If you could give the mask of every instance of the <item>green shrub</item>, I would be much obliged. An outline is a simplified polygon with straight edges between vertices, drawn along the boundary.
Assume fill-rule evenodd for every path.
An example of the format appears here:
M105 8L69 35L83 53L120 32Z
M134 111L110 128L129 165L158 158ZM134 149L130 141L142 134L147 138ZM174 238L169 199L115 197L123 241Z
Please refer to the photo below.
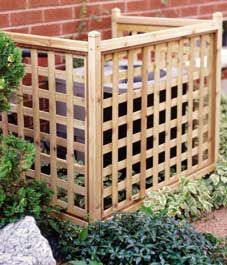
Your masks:
M0 55L1 53L0 60L0 112L9 110L10 105L9 104L9 99L13 92L17 89L18 85L24 74L24 67L22 63L21 52L15 45L13 41L4 33L0 32Z
M141 212L127 213L118 214L111 220L96 223L90 225L79 233L70 231L71 235L61 237L61 245L68 253L65 259L72 260L84 260L88 265L90 261L99 262L110 265L120 265L147 264L151 265L166 264L177 265L184 264L197 265L201 264L205 265L212 264L224 264L215 255L216 251L218 254L218 241L213 239L211 240L204 235L197 232L187 223L183 222L179 222L172 218L162 215L147 215ZM87 264L85 263L74 263L77 264Z
M27 215L31 215L38 219L48 214L51 209L50 204L52 192L48 187L46 183L34 180L30 181L26 181L20 178L21 174L30 168L33 163L34 157L34 146L24 140L11 135L7 137L0 137L0 228Z
M33 144L29 143L22 139L16 137L11 135L7 137L0 136L0 182L1 186L10 185L12 181L16 181L24 171L25 173L32 165L34 160L35 152Z
M17 220L27 215L33 215L37 220L46 216L51 211L50 203L52 195L52 191L48 187L46 183L33 180L25 182L25 180L21 179L21 175L27 171L33 165L35 153L34 146L24 140L11 135L6 137L0 136L0 228L9 223ZM16 90L24 74L24 68L22 61L21 52L16 47L12 40L5 33L0 33L0 112L9 110L10 105L9 103L10 97Z

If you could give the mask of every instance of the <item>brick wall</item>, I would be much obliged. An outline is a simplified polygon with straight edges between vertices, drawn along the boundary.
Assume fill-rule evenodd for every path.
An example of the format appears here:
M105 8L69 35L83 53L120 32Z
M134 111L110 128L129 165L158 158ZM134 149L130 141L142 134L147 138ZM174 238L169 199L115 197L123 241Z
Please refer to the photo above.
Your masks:
M119 7L123 13L136 15L155 16L180 17L194 17L209 18L214 11L222 11L227 18L227 0L169 0L165 1L159 0L76 0L0 0L0 28L18 32L52 36L66 36L74 34L75 38L86 38L83 32L96 29L101 31L104 39L110 36L110 12L112 8ZM77 36L76 32L81 32L80 37ZM87 10L83 7L87 5Z

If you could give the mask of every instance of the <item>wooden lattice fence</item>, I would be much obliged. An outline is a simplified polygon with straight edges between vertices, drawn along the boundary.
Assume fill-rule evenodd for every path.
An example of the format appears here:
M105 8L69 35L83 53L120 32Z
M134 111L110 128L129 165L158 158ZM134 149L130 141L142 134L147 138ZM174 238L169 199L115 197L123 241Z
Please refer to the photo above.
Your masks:
M136 209L148 190L176 185L181 174L190 178L203 175L214 170L217 157L218 141L218 121L219 111L221 27L222 20L221 13L214 14L213 20L202 20L130 17L121 16L119 9L114 9L112 19L113 39L101 41L99 32L89 33L87 42L67 40L14 33L8 33L23 51L26 75L19 89L19 97L12 99L12 110L10 114L2 113L0 125L4 134L13 133L32 141L36 147L36 158L34 166L28 173L28 177L43 179L49 182L55 193L53 201L65 209L65 216L84 224L89 216L91 220L109 218L115 211Z

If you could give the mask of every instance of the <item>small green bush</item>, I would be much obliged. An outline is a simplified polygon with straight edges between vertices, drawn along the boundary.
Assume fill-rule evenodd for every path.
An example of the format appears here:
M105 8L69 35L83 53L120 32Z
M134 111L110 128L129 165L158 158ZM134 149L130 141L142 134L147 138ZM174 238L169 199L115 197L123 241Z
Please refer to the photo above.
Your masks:
M34 161L35 152L33 144L31 144L22 139L16 137L12 135L6 137L0 136L0 228L25 216L30 214L38 220L46 217L51 210L50 203L52 195L52 191L48 187L46 183L33 180L25 182L26 181L21 179L21 175L27 171L32 165ZM15 92L24 74L24 67L22 63L22 59L20 50L16 48L14 43L5 33L0 33L0 112L9 110L10 106L9 100L13 92Z
M0 136L0 182L3 187L6 185L8 186L10 182L18 180L21 174L26 171L32 166L34 159L35 154L35 150L33 144L29 143L22 139L16 137L12 135L6 137Z
M27 215L31 215L38 219L47 215L51 211L50 203L52 195L52 191L48 188L47 184L39 181L32 180L30 181L26 181L20 178L21 174L30 168L33 163L34 157L34 146L20 138L11 135L7 137L0 137L0 228Z
M4 33L0 32L0 55L1 53L0 60L0 112L4 111L8 111L10 107L9 103L9 99L12 94L17 88L19 84L20 81L24 75L24 67L22 63L21 51L17 48L16 47L13 41Z
M172 218L162 215L147 215L141 212L127 213L118 214L111 220L96 223L89 225L87 229L69 234L65 236L67 233L62 234L60 245L65 249L66 260L84 260L74 264L88 264L92 261L110 265L122 265L147 264L151 265L166 264L177 265L184 264L192 265L225 264L214 254L218 252L218 241L213 239L211 240L204 235L197 232L186 222L179 222Z

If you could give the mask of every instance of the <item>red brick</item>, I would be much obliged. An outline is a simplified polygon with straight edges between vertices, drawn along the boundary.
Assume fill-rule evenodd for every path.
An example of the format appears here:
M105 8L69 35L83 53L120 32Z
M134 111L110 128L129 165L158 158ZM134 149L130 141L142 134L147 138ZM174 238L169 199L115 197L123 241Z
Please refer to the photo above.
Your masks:
M42 11L38 10L34 11L28 10L30 11L25 11L14 13L11 14L11 25L15 26L16 25L25 25L38 23L42 22Z
M0 9L1 11L6 10L10 10L25 9L26 7L26 0L0 0Z
M88 39L88 33L86 32L81 32L83 33L76 34L72 36L72 39L76 40L80 40L87 41Z
M198 14L199 7L197 6L190 6L188 7L182 7L181 6L180 11L179 13L181 17L194 16L198 15Z
M44 21L47 22L54 21L69 20L73 18L73 12L72 8L50 8L52 9L48 9L44 10Z
M99 20L90 20L89 27L89 31L93 30L106 29L110 28L111 18L109 17L105 17L107 18L102 18Z
M127 12L131 12L140 10L144 10L148 9L149 3L145 0L136 0L138 1L133 1L127 2Z
M214 4L210 4L208 5L200 5L199 10L199 14L213 14L211 13L215 12L215 6Z
M82 1L80 0L60 0L60 3L58 4L62 5L75 4L81 4Z
M111 33L112 35L111 30L105 30L104 32L103 30L101 37L102 35L102 39L110 39L111 37Z
M31 29L31 34L39 35L52 36L60 36L60 24L58 24L44 25L46 24L39 26L33 26Z
M216 6L215 4L215 12L220 11L221 13L222 11L224 15L227 11L227 3L225 0L225 2L217 4Z
M168 0L167 3L168 1L168 6L171 7L172 7L175 6L173 7L180 6L185 6L189 4L190 0L176 0L178 1L172 0Z
M118 8L121 9L122 12L124 12L124 9L125 5L123 0L122 2L114 3L110 3L106 2L102 4L99 5L99 14L102 15L106 15L111 14L111 10L114 8Z
M197 5L198 6L200 4L212 2L215 6L216 3L214 3L215 2L217 2L217 3L220 2L219 0L187 0L188 4L193 5Z
M167 5L162 3L161 0L151 0L153 1L148 1L148 8L151 9L166 8L164 7L169 6Z
M62 34L65 35L72 34L76 34L77 32L78 27L79 23L77 20L77 22L73 21L74 22L67 22L62 24Z
M23 33L28 34L29 32L29 28L27 25L26 27L12 28L6 30L12 32Z
M9 15L7 14L0 14L0 26L1 28L5 27L9 27Z
M89 5L87 8L87 17L96 16L100 16L101 14L101 9L99 4L97 5Z
M167 17L179 17L179 14L180 10L175 8L170 8L172 9L165 9L161 10L161 12L162 16Z
M109 1L113 2L113 0L97 0L99 1L95 0L89 0L89 3L100 2L109 2L107 1L111 2ZM115 0L116 2L118 1L116 0ZM122 1L125 2L125 0ZM131 0L127 0L129 1Z
M81 18L81 14L80 7L79 8L78 6L74 8L73 11L73 17L76 19L80 19Z
M54 6L58 5L58 0L29 0L29 7L33 7L31 8L37 7L50 6Z

